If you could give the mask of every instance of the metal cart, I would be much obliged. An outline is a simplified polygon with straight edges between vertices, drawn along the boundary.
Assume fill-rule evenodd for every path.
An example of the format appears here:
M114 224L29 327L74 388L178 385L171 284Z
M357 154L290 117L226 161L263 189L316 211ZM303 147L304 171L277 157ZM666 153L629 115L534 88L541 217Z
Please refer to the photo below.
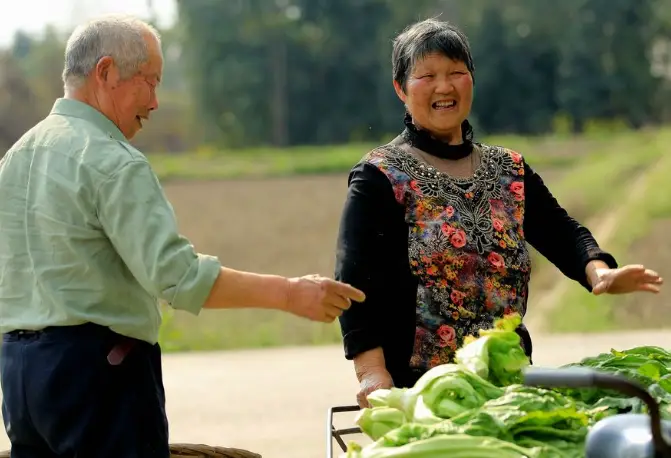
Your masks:
M524 385L548 388L588 388L593 387L618 391L624 394L641 399L647 405L648 414L621 414L608 417L598 422L590 429L585 442L585 458L671 458L671 421L662 420L660 406L648 391L640 384L623 376L604 373L587 368L572 367L557 369L529 368L525 373ZM329 407L327 417L327 458L333 458L333 440L337 442L344 454L348 447L341 436L362 433L359 427L336 429L333 422L334 414L361 410L356 405Z
M336 429L333 422L334 414L359 411L360 407L357 405L349 405L347 406L341 406L329 407L327 415L326 431L327 445L327 450L326 454L327 458L333 458L333 439L337 442L343 453L347 451L347 445L341 436L363 433L359 427L354 427L342 429Z

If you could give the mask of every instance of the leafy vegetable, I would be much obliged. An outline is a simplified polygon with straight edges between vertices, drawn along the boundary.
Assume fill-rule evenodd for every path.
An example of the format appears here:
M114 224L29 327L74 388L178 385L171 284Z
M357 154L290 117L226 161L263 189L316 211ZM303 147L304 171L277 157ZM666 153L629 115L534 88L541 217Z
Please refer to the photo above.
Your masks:
M405 423L405 417L401 411L397 409L388 407L376 407L363 409L358 415L355 421L357 425L361 428L362 432L375 440L383 436L383 435Z
M503 390L495 386L479 376L456 364L445 364L433 368L425 373L412 388L394 388L382 390L377 390L367 397L373 407L389 407L397 409L402 412L409 421L424 424L433 424L452 417L482 404L503 394Z
M635 381L648 389L662 406L665 418L671 418L671 414L668 409L671 404L671 353L658 347L651 346L649 347L636 347L628 350L620 351L612 350L608 353L604 353L591 357L585 358L579 362L569 364L562 367L572 367L579 366L586 367L610 374L619 375ZM644 404L637 398L628 398L625 394L615 391L596 388L583 388L579 389L559 389L557 390L585 403L602 406L607 405L617 410L618 413L641 413L645 412Z
M480 330L478 339L472 336L465 338L464 345L456 353L456 362L497 386L504 386L522 382L522 370L531 363L521 347L521 338L515 331L522 321L519 314L512 314L494 322L494 329Z
M524 370L530 363L521 347L519 335L515 331L521 322L519 315L510 315L496 321L493 329L480 331L479 336L466 339L464 345L457 351L455 364L445 364L432 368L411 388L377 390L367 397L373 408L363 409L357 419L357 425L376 442L365 447L351 442L345 458L466 458L584 458L584 442L590 428L600 420L610 415L626 413L646 413L646 406L642 401L617 392L592 388L551 390L521 385ZM629 378L643 385L660 404L663 417L671 419L671 353L663 348L642 346L626 350L613 350L565 366L580 366Z
M524 448L514 444L493 438L476 437L462 434L456 434L447 436L437 436L422 440L418 440L398 447L390 447L379 441L363 448L357 445L350 445L345 458L477 458L541 458L541 449Z
M539 458L584 458L583 443L573 443L557 440L542 441L529 438L524 438L517 441L517 445L522 447L540 450Z
M561 445L565 448L570 448L569 444L582 444L587 433L587 428L592 422L591 416L600 412L582 410L580 405L571 399L549 390L516 385L508 388L501 397L485 402L482 406L470 410L449 420L431 425L426 425L415 423L407 423L385 434L379 441L386 446L402 446L415 441L443 435L464 434L477 437L495 438L513 443L528 439L533 440L553 441L557 446Z

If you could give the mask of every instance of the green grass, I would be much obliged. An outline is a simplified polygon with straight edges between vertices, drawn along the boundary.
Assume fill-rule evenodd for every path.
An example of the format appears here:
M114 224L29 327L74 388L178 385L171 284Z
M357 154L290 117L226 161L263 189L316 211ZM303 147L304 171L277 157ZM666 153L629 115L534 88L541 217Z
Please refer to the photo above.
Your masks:
M347 170L373 145L360 144L352 145L325 147L302 147L282 149L258 149L227 151L203 151L173 155L162 154L148 155L153 167L161 181L174 180L209 180L243 178L253 178L314 173L331 173Z
M640 201L627 207L624 219L619 223L613 237L606 247L623 265L631 262L627 259L631 252L630 247L646 235L655 221L671 217L671 179L671 156L666 155L671 144L671 132L662 132L651 141L631 150L632 156L636 159L655 156L663 160L647 170L646 189ZM548 321L551 325L551 330L555 332L592 332L614 330L621 327L611 312L621 300L622 296L603 295L595 296L589 294L580 286L572 282L557 308L551 314ZM628 190L624 187L613 186L607 191L613 194L608 200L615 202L623 198ZM645 162L649 166L650 162L641 159L641 163ZM632 166L640 163L632 161Z
M207 180L268 177L304 174L316 174L346 172L368 151L378 145L371 143L357 143L345 145L283 148L260 148L240 150L204 150L180 154L147 154L160 180ZM536 167L570 167L583 158L575 152L576 139L551 137L528 138L516 136L498 136L484 139L485 143L501 145L518 150ZM582 139L578 142L583 146L588 143L593 143L597 147L601 142L596 137L592 139Z
M627 134L615 137L598 145L566 174L565 178L558 183L554 183L551 190L557 197L572 213L577 219L583 219L616 202L626 193L626 187L622 186L635 176L637 170L641 170L646 168L664 153L664 146L659 133L652 136L641 134Z
M589 228L588 219L610 209L623 199L628 191L627 185L637 176L637 172L647 168L666 152L666 145L671 131L654 131L656 132L628 133L613 136L609 139L593 144L589 154L585 155L579 163L573 165L562 178L549 184L549 188L563 207L567 209L570 215ZM532 258L534 265L534 289L550 287L554 281L554 268L550 268L549 262L532 249Z
M651 132L595 134L583 137L535 137L502 136L486 139L487 143L506 146L522 153L530 164L542 174L551 190L567 210L583 223L614 205L626 195L626 186L635 171L649 166L665 152L666 145L671 144L671 131L649 131ZM290 345L314 345L340 343L339 326L311 323L287 314L252 310L206 311L197 317L166 309L161 341L166 351L212 350L220 349L256 348ZM201 180L256 178L297 174L346 173L374 144L353 144L340 146L205 152L177 155L150 155L150 160L162 181L174 179ZM550 318L558 330L569 328L573 330L604 328L607 324L609 300L592 297L583 290L573 287L560 312ZM647 207L633 208L630 220L635 218L647 220L670 212L665 197L671 194L665 181L671 170L671 163L657 170L651 176L651 186L658 190L646 198L654 200ZM645 232L646 227L629 221L608 248L617 255L625 253L632 240ZM551 285L553 267L534 252L534 290ZM202 224L209 224L205 215ZM235 216L244 220L245 214ZM300 256L312 256L309 252Z
M188 316L185 312L177 312L167 307L163 307L164 321L161 331L160 342L165 352L227 350L246 348L267 348L281 346L319 345L337 343L341 340L340 328L336 323L330 324L313 323L285 313L265 310L232 310L202 311L199 317Z

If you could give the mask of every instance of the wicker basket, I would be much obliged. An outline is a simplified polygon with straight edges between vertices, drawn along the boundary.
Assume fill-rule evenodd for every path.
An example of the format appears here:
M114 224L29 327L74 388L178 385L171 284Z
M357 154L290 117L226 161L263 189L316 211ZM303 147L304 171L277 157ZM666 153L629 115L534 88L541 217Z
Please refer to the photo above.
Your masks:
M260 454L255 453L241 449L209 446L200 444L170 444L171 458L258 458L262 458ZM10 458L10 451L0 451L0 458Z
M241 449L209 446L200 444L170 444L171 454L171 458L184 458L188 457L209 458L262 458L260 454L255 453Z

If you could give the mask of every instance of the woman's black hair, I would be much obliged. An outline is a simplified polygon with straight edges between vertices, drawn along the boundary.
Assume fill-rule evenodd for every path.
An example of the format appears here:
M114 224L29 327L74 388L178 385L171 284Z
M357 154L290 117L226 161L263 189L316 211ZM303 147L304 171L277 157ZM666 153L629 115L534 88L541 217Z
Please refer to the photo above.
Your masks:
M422 59L430 54L439 53L453 60L464 63L474 79L474 65L470 48L467 37L455 26L447 22L432 19L428 19L409 26L393 40L392 65L393 78L401 87L405 91L409 76L417 61ZM463 139L471 141L473 138L473 129L468 120L464 120L462 124Z

